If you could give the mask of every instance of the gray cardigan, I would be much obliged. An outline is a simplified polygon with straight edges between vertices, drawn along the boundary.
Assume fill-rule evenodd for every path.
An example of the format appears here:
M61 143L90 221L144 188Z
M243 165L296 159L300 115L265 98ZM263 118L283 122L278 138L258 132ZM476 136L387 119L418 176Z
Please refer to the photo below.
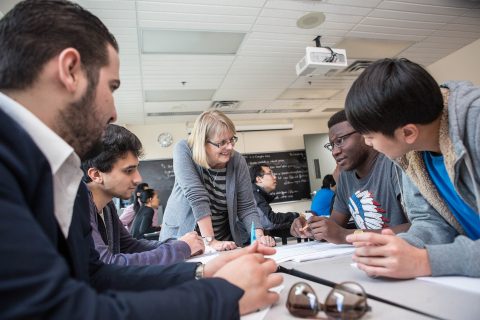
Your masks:
M165 209L160 236L160 240L171 238L177 238L195 229L196 222L202 218L211 214L209 196L202 179L202 167L195 163L192 158L192 152L185 139L175 145L173 156L173 163L175 178L174 186ZM226 172L226 195L230 229L234 240L238 246L242 246L242 235L237 220L242 221L249 233L252 220L257 228L261 228L261 224L253 197L253 193L247 164L243 156L235 151L227 165Z
M414 246L427 249L433 276L458 275L480 277L480 240L472 240L465 236L463 229L449 209L445 202L438 193L426 170L421 153L413 151L396 160L410 178L404 180L404 194L406 207L412 223L408 232L398 235ZM476 212L480 212L480 112L480 89L467 82L450 82L446 84L450 90L448 94L444 91L445 108L441 119L439 140L441 151L448 174L456 190L462 199Z

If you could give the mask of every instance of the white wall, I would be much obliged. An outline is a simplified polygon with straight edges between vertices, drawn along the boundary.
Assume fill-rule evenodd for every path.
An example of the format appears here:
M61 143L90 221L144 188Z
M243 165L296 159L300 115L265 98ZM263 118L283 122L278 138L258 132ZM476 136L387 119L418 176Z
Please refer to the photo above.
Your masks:
M238 133L239 140L235 149L241 153L270 152L305 149L303 135L307 134L324 133L328 132L327 125L328 118L316 118L312 119L301 119L293 120L294 130L261 131L257 132L244 132ZM172 158L173 145L180 140L187 138L186 122L155 125L127 125L126 127L138 136L142 142L144 147L145 155L144 159L159 159ZM272 206L275 211L286 212L302 212L310 208L311 200L306 200L277 204ZM169 148L161 148L157 141L157 137L162 132L168 132L172 134L174 142Z
M437 81L437 82L442 83L448 80L468 80L474 83L475 85L480 86L480 39L430 65L427 69Z

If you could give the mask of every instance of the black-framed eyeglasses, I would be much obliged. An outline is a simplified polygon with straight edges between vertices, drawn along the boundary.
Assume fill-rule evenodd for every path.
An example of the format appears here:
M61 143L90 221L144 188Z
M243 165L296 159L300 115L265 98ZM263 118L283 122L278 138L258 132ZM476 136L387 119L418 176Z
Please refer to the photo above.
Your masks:
M324 304L320 303L312 287L308 284L304 282L298 282L292 286L289 292L286 306L290 313L297 317L308 318L316 316L318 312L322 311L327 315L329 319L342 319L354 320L359 319L372 308L367 304L367 296L362 286L354 282L344 282L336 285L326 297Z
M229 142L232 146L236 146L235 145L238 140L238 138L237 136L233 136L233 137L227 140L222 140L221 142L217 143L213 142L209 140L207 140L207 144L208 143L218 148L222 148L229 144Z
M358 131L353 131L349 133L342 136L338 137L331 142L325 144L324 147L325 148L330 151L333 151L334 146L338 148L341 148L344 144L347 138L353 134L357 132Z

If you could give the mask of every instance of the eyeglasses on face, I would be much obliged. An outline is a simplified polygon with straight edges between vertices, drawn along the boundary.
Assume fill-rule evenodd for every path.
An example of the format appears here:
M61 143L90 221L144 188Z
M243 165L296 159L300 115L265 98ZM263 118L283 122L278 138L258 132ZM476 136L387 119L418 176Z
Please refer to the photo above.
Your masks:
M363 288L358 284L354 282L344 282L335 286L326 297L324 304L320 304L312 287L308 284L304 282L298 282L292 286L289 292L286 305L288 310L293 316L305 318L315 317L318 312L322 311L327 315L329 319L354 320L360 319L365 313L371 310L367 303L367 296Z
M353 131L349 133L342 136L338 137L331 142L325 144L324 147L325 148L330 151L333 151L334 146L335 147L339 148L343 147L344 144L347 138L353 134L357 132L358 131Z
M233 137L227 140L223 140L218 143L213 142L209 140L207 140L207 144L208 143L218 148L222 148L229 144L229 143L233 146L235 145L238 140L238 138L237 136L233 136Z
M274 177L277 175L272 171L268 172L266 172L262 173L262 176L269 175L273 177Z

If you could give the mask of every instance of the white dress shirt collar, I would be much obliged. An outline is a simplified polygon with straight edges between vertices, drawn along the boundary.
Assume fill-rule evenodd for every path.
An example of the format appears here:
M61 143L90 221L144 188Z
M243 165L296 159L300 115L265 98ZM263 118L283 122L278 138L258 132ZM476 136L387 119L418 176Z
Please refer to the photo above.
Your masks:
M54 187L54 205L56 218L65 237L67 237L73 213L73 206L80 182L83 174L80 168L80 159L71 146L67 143L32 113L27 109L9 97L0 92L0 109L2 110L14 120L26 131L47 159L51 167Z

